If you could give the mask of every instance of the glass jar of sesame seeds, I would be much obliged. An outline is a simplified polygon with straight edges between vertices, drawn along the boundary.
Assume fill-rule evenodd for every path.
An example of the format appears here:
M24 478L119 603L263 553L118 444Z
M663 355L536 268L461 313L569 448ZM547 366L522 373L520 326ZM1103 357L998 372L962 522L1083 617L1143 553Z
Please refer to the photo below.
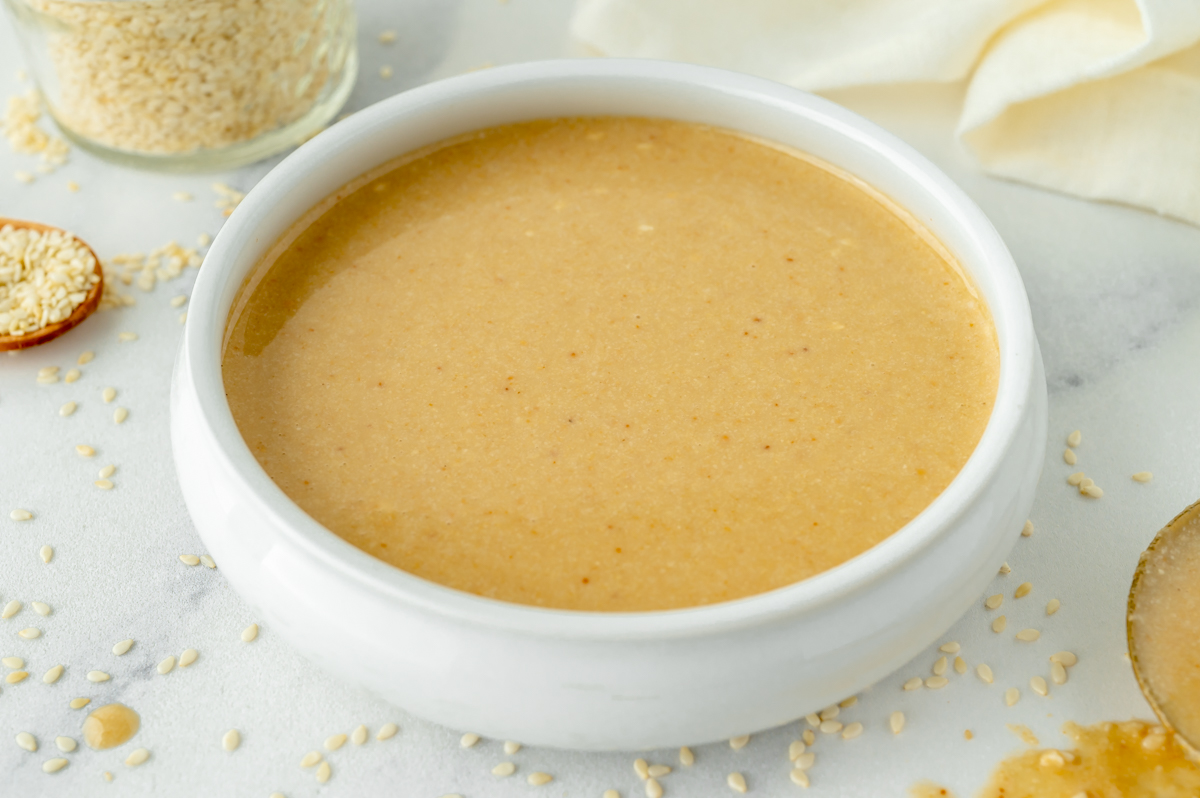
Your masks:
M319 131L337 113L351 91L357 70L353 0L4 0L16 22L28 60L49 112L71 142L110 160L141 167L175 171L222 169L253 162L299 143Z

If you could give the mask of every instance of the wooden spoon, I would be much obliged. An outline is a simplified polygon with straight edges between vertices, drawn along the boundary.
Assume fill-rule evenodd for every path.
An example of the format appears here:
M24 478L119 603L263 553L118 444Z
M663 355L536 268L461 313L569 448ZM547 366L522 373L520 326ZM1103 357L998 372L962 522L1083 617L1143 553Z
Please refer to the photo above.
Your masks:
M45 343L58 337L79 324L98 308L103 291L103 273L100 260L88 244L75 237L92 255L95 261L95 272L99 279L89 291L83 302L79 304L67 318L59 322L51 324L20 336L0 334L0 351L23 349ZM9 225L41 232L56 231L66 233L58 228L34 222L11 219L0 217L0 228Z

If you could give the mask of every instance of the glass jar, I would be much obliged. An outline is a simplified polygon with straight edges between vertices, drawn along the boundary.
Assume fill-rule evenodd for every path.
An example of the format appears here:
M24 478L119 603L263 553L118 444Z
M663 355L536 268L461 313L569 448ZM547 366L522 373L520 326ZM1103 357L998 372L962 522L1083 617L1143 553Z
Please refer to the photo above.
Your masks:
M348 98L358 71L353 0L6 0L48 110L70 141L106 159L133 166L174 171L225 169L250 163L302 142L329 122Z

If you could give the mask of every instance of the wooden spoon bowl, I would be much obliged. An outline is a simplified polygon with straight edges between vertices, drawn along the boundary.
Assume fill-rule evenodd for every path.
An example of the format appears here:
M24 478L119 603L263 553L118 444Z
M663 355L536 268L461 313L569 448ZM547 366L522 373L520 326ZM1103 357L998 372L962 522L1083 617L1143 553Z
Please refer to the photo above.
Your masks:
M23 349L45 343L60 336L79 324L98 308L103 291L104 281L100 259L87 243L76 237L72 236L91 253L95 261L95 272L99 279L89 291L83 302L79 304L67 318L21 336L0 334L0 351ZM0 217L0 228L9 225L41 232L57 231L67 233L58 228L33 222Z

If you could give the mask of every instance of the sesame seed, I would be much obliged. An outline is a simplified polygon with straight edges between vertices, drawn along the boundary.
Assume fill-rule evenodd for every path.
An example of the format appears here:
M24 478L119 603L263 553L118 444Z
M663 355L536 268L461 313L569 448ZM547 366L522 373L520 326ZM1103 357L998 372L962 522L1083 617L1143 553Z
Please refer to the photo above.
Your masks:
M96 683L108 681L111 678L109 674L98 670L88 671L86 678L91 682Z
M66 758L54 758L44 762L41 769L46 773L54 773L66 767L69 763Z
M889 717L889 726L893 734L899 734L904 728L906 719L904 713L900 711L893 711Z
M7 619L12 617L19 612L22 607L22 603L17 600L10 600L0 612L0 618Z
M1030 681L1030 685L1034 692L1042 696L1047 696L1049 691L1048 686L1044 678L1040 676L1033 676Z
M105 387L102 391L102 400L106 403L110 403L116 398L116 390L112 387Z
M158 673L164 675L170 672L175 667L176 659L172 654L160 662L157 667Z
M1004 697L1005 704L1010 707L1016 704L1020 697L1020 692L1016 687L1011 687L1006 690Z
M520 743L513 741L506 741L503 745L503 749L506 755L512 755L520 751L522 747Z
M240 732L236 729L231 729L222 736L222 746L224 750L230 752L235 750L240 746L241 740Z
M658 778L669 774L672 772L672 768L666 765L658 764L654 765L650 765L648 769L648 776L654 778Z
M990 667L987 664L981 663L976 668L976 672L981 680L988 684L992 684L994 680L993 673Z
M797 785L806 788L810 787L810 779L808 775L805 771L798 769L793 769L789 775L792 782Z
M114 487L114 483L112 481L105 479L99 479L94 482L95 486L103 490L110 490Z
M1061 662L1052 662L1050 670L1051 679L1055 685L1062 685L1066 683L1068 679L1066 668Z
M1050 750L1040 756L1039 763L1042 767L1053 768L1057 768L1061 767L1065 764L1065 760L1061 753L1055 750Z
M741 793L747 793L747 785L744 776L739 772L732 772L727 777L727 783L730 788L736 792Z
M118 335L118 342L130 342L134 341L138 339L137 333L133 332L119 332Z
M56 375L52 374L51 375L39 376L36 380L38 384L53 384L58 382L60 378Z
M750 735L741 735L730 738L729 743L730 747L734 750L739 750L747 745L750 739Z
M1095 484L1094 480L1086 477L1080 481L1079 486L1081 492L1088 487L1094 486Z
M1010 573L1012 569L1007 562L1003 562L999 570L999 575L1006 575Z
M823 734L834 734L840 732L844 726L841 722L834 720L829 720L821 722L819 729Z
M323 784L327 782L331 776L331 767L329 761L322 761L318 767L315 776L317 782Z
M82 708L89 704L92 699L84 697L80 697L71 700L69 703L70 708L77 710Z
M1140 483L1149 483L1153 478L1153 474L1149 471L1138 471L1131 476L1133 480Z
M389 723L384 724L376 735L376 739L380 741L389 739L395 735L398 731L398 726L394 723L389 722Z
M948 667L948 661L946 656L941 656L934 664L932 669L934 674L938 676L944 675Z
M620 798L620 795L618 791L614 789L608 789L603 793L602 798Z
M1066 667L1072 667L1079 661L1074 653L1067 651L1060 651L1050 656L1050 661L1060 663Z
M806 751L806 752L799 754L794 761L794 768L802 770L808 770L815 764L815 753L811 751Z
M38 746L36 739L33 735L27 732L21 732L16 735L16 742L18 746L27 751L36 753Z
M644 789L645 795L649 798L662 798L664 790L657 780L652 778L646 780Z
M19 670L17 671L13 671L6 675L5 680L8 684L16 684L24 680L29 675L27 671Z
M1015 637L1018 640L1025 642L1032 642L1038 640L1040 637L1040 631L1032 628L1026 628L1017 633Z
M0 659L0 664L2 664L6 667L13 669L21 669L24 665L24 660L20 657L11 656Z
M334 751L339 749L343 746L347 739L347 735L339 733L326 738L324 745L327 750Z
M62 417L66 417L72 415L75 411L77 407L77 403L73 401L68 401L59 408L59 415Z
M850 696L850 697L839 702L838 706L843 709L847 709L852 707L856 705L858 701L857 696Z
M109 464L104 467L98 472L98 476L102 479L106 479L111 476L115 471L115 465Z
M113 777L112 773L108 771L103 771L102 776L106 782L112 783ZM273 793L269 798L286 798L282 794L278 793Z
M1000 615L991 624L992 631L995 633L1000 633L1005 630L1007 623L1006 616Z
M171 307L175 308L179 308L187 302L188 298L186 295L179 295L172 298L170 302Z
M366 743L368 738L368 728L364 725L360 725L354 729L351 735L351 742L355 745L362 745Z
M172 198L177 201L184 202L188 202L192 201L193 197L190 193L182 191L177 191L172 193Z
M511 762L502 762L494 767L491 772L495 775L501 777L506 777L511 775L516 771L516 766Z
M790 761L795 762L799 756L805 753L807 745L803 741L799 740L795 740L790 743L788 751L788 756Z
M32 519L33 515L30 511L18 508L11 511L9 515L10 519L14 521L24 521Z
M25 639L35 639L41 636L41 632L39 628L29 627L18 632L19 636Z
M64 736L58 736L55 740L56 746L62 751L68 753L74 751L77 747L77 742L72 738Z
M241 640L248 643L253 641L258 637L259 628L257 624L251 624L242 631L241 636Z
M527 777L527 783L533 786L540 786L548 783L552 781L553 777L549 774L542 772L532 772Z
M695 758L692 751L689 747L685 746L680 748L679 754L679 758L681 765L690 766L694 764Z
M1086 477L1085 472L1076 472L1067 477L1067 483L1073 486L1079 486Z
M36 178L32 173L18 169L14 174L15 179L22 183L29 184L33 183ZM51 761L57 761L56 759ZM46 772L52 772L51 770Z
M37 373L39 377L56 375L61 369L57 366L47 366L39 369Z
M842 733L842 738L848 740L853 739L861 735L864 729L863 724L860 722L855 721L846 726Z
M43 545L39 550L39 554L43 562L47 564L52 561L54 554L53 548L48 545Z
M115 424L122 424L128 416L128 410L123 407L119 407L114 411L113 420Z
M307 769L316 765L323 759L323 755L319 751L313 750L304 755L300 763L301 768Z
M815 727L819 726L821 721L819 715L815 713L811 713L805 716L806 721L810 726Z
M201 564L210 569L215 569L216 567L215 561L208 555L200 555L199 559Z
M1081 493L1088 497L1098 499L1103 497L1104 493L1102 489L1094 484L1081 489Z
M1070 449L1066 449L1063 453L1063 458L1065 462L1069 465L1076 465L1078 458L1074 451Z
M1046 606L1046 612L1047 616L1055 614L1059 609L1062 603L1057 599L1051 599Z
M178 316L178 323L181 325L185 324L187 320L188 315L189 314L185 311Z
M1031 592L1033 587L1030 582L1023 582L1014 592L1014 598L1019 599L1025 597Z
M379 72L379 76L383 79L389 79L393 76L394 72L392 67L388 65L380 66Z
M201 247L206 247L212 242L212 238L209 234L205 233L200 233L197 238L197 244Z
M922 677L912 677L903 684L903 689L906 691L911 691L920 689L924 683Z
M135 750L126 758L125 763L127 766L134 767L141 765L148 760L150 754L148 750L144 748L139 748Z
M802 738L807 745L812 745L815 741L815 733L810 729L805 729L802 734Z
M66 186L67 190L73 193L76 193L81 189L78 183L74 181L67 181Z
M480 738L479 734L467 733L460 738L460 746L464 748L468 748L472 747L479 742Z
M956 656L954 662L954 669L957 674L964 674L968 670L968 666L965 660L960 656Z
M924 684L931 689L940 689L948 684L948 679L943 676L934 676L926 679Z
M50 606L40 601L32 601L30 605L35 612L44 617L49 615L52 611Z
M64 666L60 664L52 667L46 671L42 678L42 681L47 684L53 684L60 678L64 670Z
M93 351L89 350L81 353L77 360L77 365L86 365L94 359L95 355Z
M96 451L90 446L81 444L76 446L75 449L80 456L85 457L93 457Z
M82 375L79 369L71 368L64 376L64 381L67 383L73 383L79 379Z
M179 555L178 559L184 564L190 566L194 566L198 565L200 561L198 556L193 554L185 554Z
M1067 445L1073 448L1081 445L1082 437L1080 430L1075 430L1068 435L1067 440Z
M396 31L388 29L381 32L378 37L378 41L382 44L390 44L395 42L397 38Z
M818 715L821 720L831 720L836 718L840 712L840 708L836 705L832 705L821 710Z
M961 649L959 642L949 642L940 646L939 650L948 654L957 654Z
M649 766L645 759L639 758L634 761L633 766L635 773L640 779L644 780L649 777Z
M1027 520L1024 525L1022 530L1021 535L1025 537L1031 537L1034 531L1034 526L1031 520Z

